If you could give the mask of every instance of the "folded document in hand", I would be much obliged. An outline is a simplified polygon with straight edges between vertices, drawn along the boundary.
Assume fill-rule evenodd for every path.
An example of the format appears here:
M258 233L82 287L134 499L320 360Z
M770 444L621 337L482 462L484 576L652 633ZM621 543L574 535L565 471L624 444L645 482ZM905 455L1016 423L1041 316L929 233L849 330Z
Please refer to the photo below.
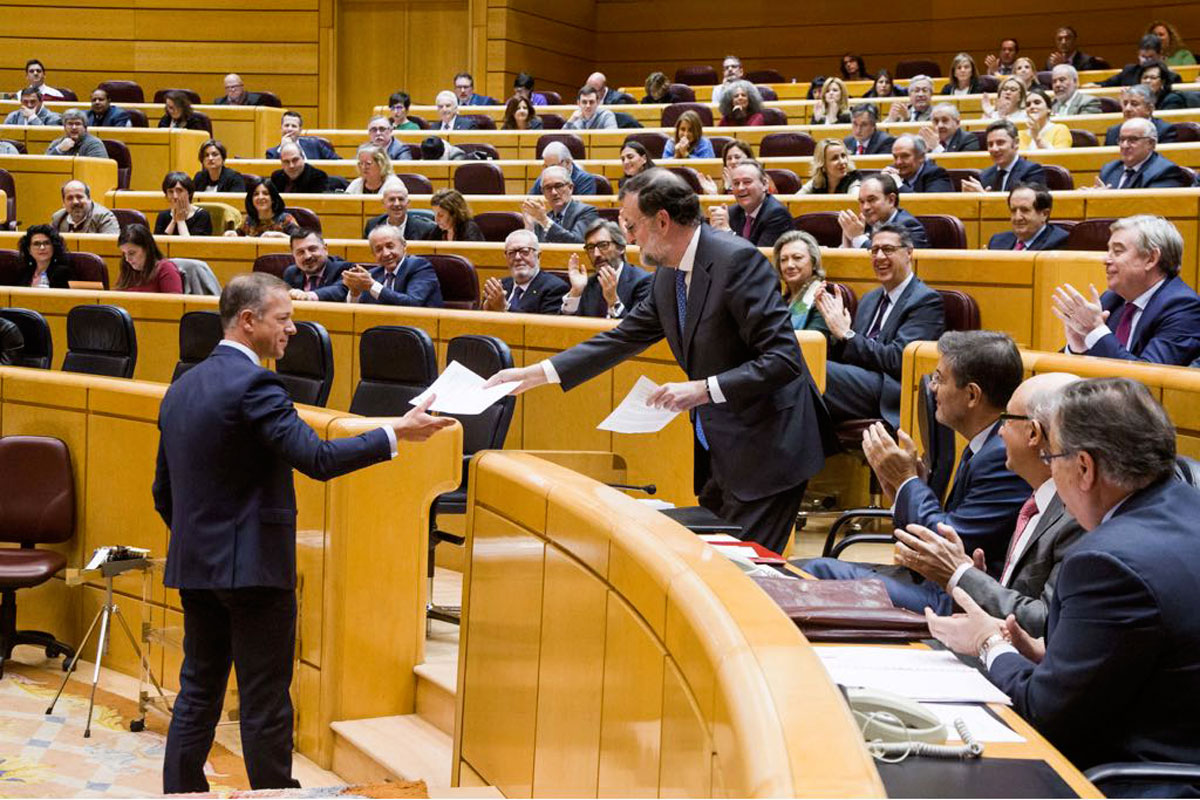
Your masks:
M477 415L519 387L519 382L505 382L489 388L483 388L486 379L476 374L457 361L453 361L430 387L415 398L409 402L415 406L424 401L431 393L437 396L430 410L442 413L466 415Z

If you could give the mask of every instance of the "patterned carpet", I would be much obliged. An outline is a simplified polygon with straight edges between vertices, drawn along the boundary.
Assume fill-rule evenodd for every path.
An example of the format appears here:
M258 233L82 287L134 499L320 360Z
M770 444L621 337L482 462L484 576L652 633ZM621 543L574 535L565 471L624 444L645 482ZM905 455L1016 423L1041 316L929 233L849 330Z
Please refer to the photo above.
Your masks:
M71 681L49 717L45 713L64 674L59 671L8 662L0 686L0 797L110 797L133 798L162 796L162 766L167 720L160 714L148 714L144 732L130 733L128 721L137 717L137 703L102 689L97 690L90 738L83 738L90 684ZM212 792L198 797L429 797L424 783L393 783L279 791L250 791L242 760L219 744L214 744L206 769Z

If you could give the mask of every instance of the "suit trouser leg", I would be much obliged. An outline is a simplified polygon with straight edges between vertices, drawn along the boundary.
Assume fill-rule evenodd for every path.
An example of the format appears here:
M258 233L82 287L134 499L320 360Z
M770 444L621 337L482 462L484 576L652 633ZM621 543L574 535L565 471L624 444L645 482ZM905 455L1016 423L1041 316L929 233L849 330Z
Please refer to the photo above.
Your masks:
M166 743L163 770L164 793L207 792L210 788L202 770L210 750L221 711L232 660L229 617L224 606L213 591L182 589L180 594L184 617L183 660L180 673L180 691L175 701Z
M826 367L826 387L823 397L831 416L835 422L842 422L850 419L879 418L884 380L883 374L852 365L835 362L829 362Z
M808 481L783 492L753 501L739 501L716 480L712 473L709 453L694 439L694 484L699 504L726 520L741 527L743 540L754 541L777 553L783 553L793 532L796 519Z
M917 583L896 579L872 569L872 565L843 561L831 558L817 558L795 563L815 577L825 580L850 580L873 579L882 581L894 606L920 613L928 606L940 616L949 615L953 609L953 600L935 582L927 580Z
M252 789L296 788L301 785L291 776L293 740L293 707L289 692L293 671L295 644L296 609L295 593L291 589L250 588L225 591L231 623L232 649L240 701L240 721L243 756Z

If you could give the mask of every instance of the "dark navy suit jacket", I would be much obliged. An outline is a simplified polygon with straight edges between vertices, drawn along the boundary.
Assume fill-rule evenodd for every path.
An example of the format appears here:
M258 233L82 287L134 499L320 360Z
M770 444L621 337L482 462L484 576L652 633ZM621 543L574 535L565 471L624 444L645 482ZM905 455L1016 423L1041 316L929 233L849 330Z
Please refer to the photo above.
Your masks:
M1009 174L1003 188L1001 187L998 177L998 167L994 164L981 173L980 182L987 191L1007 191L1020 182L1046 184L1045 171L1040 164L1019 156L1011 165Z
M1154 125L1158 134L1158 143L1166 143L1176 141L1176 134L1171 125L1160 118L1155 117L1151 117L1150 120ZM1111 126L1107 129L1104 142L1104 146L1117 146L1119 137L1120 128L1123 122Z
M1080 769L1108 762L1153 761L1200 763L1200 617L1194 610L1200 583L1200 493L1194 487L1168 479L1133 494L1104 522L1081 538L1062 560L1048 618L1045 658L1037 665L1015 653L1000 654L991 665L990 679L1013 700L1013 707Z
M1195 185L1192 175L1182 168L1159 154L1155 151L1122 189L1165 188L1186 188ZM1110 187L1115 188L1119 185L1125 168L1123 163L1119 159L1104 165L1099 174L1100 180Z
M889 154L896 138L883 131L877 129L867 141L864 151L864 155ZM857 155L857 143L853 135L846 137L843 141L850 155Z
M900 192L913 192L917 193L936 192L952 192L953 188L948 172L932 161L926 160L916 175L909 181L903 181L899 187Z
M892 223L901 225L907 229L912 237L915 248L929 248L928 236L923 225L918 219L905 209L899 208ZM863 246L865 248L869 247L870 234L875 226L867 225L866 230L868 239Z
M981 149L978 137L972 132L959 128L943 145L945 152L961 152L980 151Z
M968 553L981 547L986 555L989 573L997 577L1001 572L1020 509L1031 493L1029 484L1005 466L1006 454L1004 443L999 434L999 423L995 423L981 448L964 466L961 462L944 506L927 484L918 479L906 482L897 495L894 511L894 523L899 529L915 522L937 532L936 525L942 523L953 527L962 540Z
M1172 365L1187 365L1200 354L1200 296L1177 276L1166 280L1154 294L1139 318L1128 349L1120 345L1115 334L1124 313L1130 308L1120 296L1107 290L1101 297L1102 308L1110 312L1107 325L1112 333L1104 336L1088 351L1088 355L1143 361Z
M421 257L408 255L397 266L392 288L383 288L377 300L369 291L360 294L358 303L439 308L444 304L435 269L429 261ZM318 292L319 299L345 302L350 290L341 282ZM376 266L369 271L373 280L383 283L387 273L382 266Z
M334 256L329 256L324 269L312 291L316 291L322 288L341 285L342 273L351 265L347 262ZM285 269L282 278L292 289L303 289L306 281L306 276L294 262Z
M617 296L623 308L622 317L634 306L649 294L652 278L650 273L625 261L617 281ZM575 315L605 318L608 314L608 305L604 297L597 275L593 274L589 278L581 296Z
M748 240L757 247L771 247L782 234L793 229L793 218L785 206L772 195L767 194L754 219ZM728 220L730 228L734 234L740 236L746 220L746 212L739 204L733 204L728 213Z
M325 140L316 137L300 136L297 140L307 160L336 160L340 157ZM278 159L280 146L276 145L266 151L266 159Z
M153 494L156 509L170 530L164 585L181 589L230 589L252 587L295 588L296 508L292 469L318 480L326 480L390 458L390 441L382 428L346 439L323 441L299 418L280 378L233 347L218 345L211 355L172 384L163 398L159 415L160 440Z
M1069 231L1052 224L1047 224L1026 247L1026 250L1039 251L1056 250L1064 247L1069 236ZM994 234L989 241L988 250L1014 250L1017 240L1016 234L1011 231Z
M509 311L523 313L560 314L562 299L568 290L568 283L555 275L541 269L527 287L520 299ZM513 279L509 277L501 280L505 296L508 297L513 291Z

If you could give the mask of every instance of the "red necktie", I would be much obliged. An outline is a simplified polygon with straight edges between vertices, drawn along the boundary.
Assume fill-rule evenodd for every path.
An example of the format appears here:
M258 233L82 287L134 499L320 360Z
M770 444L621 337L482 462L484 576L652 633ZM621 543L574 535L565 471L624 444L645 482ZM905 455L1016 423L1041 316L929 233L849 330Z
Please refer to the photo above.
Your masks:
M1034 494L1025 501L1019 512L1014 531L1006 557L1004 568L1001 573L1002 577L1007 574L1014 555L1015 548L1025 529L1038 511Z
M1017 251L1022 251L1026 249L1026 246L1024 242L1018 240L1015 245L1014 250Z
M856 155L863 155L865 152L865 147L863 142L859 141L857 145L857 150Z
M1139 309L1137 305L1132 302L1126 305L1116 331L1115 335L1122 347L1128 348L1131 331L1134 317Z
M754 218L748 215L747 216L741 234L742 238L749 239L750 237L754 222Z

